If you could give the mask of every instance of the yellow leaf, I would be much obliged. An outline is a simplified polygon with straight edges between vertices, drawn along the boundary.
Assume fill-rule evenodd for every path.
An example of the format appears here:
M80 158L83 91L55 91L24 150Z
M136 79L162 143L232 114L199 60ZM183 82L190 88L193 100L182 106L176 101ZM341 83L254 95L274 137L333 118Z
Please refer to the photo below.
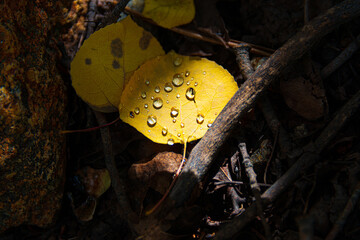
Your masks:
M194 1L192 0L145 0L145 4L143 12L143 16L150 18L162 27L169 28L189 23L194 19L195 14L195 10Z
M126 17L123 21L107 26L91 35L84 43L76 55L71 64L71 70L72 84L79 96L92 107L96 110L106 112L117 111L123 89L126 82L134 71L145 61L156 56L165 53L157 40L151 34L140 27L130 17Z
M201 138L207 130L228 101L238 89L237 85L233 78L228 72L219 65L214 62L204 58L184 56L171 52L166 55L152 59L146 62L137 70L133 74L123 93L119 107L120 117L123 121L128 123L154 142L168 144L189 142Z

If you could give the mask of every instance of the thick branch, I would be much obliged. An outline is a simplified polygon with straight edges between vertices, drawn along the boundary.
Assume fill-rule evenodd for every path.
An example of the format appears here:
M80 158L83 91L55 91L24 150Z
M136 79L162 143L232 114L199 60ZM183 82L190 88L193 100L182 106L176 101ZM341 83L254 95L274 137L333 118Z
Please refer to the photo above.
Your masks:
M238 122L250 108L261 94L279 75L285 67L305 54L315 42L341 24L359 15L360 11L360 5L357 0L348 0L342 2L329 10L323 15L312 20L306 25L282 47L275 52L239 89L225 107L202 139L191 152L188 162L183 170L168 199L164 205L163 211L161 215L165 214L173 208L183 205L189 198L196 185L200 183L209 170L220 149L224 144L230 135L232 129L236 127Z

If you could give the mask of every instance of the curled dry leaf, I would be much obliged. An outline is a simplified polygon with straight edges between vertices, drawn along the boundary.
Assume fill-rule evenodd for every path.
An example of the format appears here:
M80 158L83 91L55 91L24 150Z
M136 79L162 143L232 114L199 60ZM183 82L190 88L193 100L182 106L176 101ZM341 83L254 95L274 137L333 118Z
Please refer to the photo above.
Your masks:
M146 62L139 69L135 71L123 92L119 109L120 113L120 117L123 121L128 123L154 142L172 145L175 143L180 143L189 142L201 138L212 124L217 116L226 104L238 89L237 85L232 76L224 68L212 61L203 58L178 55L174 52L171 52L166 55L157 57Z
M144 61L156 56L164 53L162 48L157 40L151 34L140 27L128 16L124 20L101 29L90 36L77 53L71 64L71 74L73 86L80 97L92 107L96 110L104 112L116 112L119 104L122 92L128 78Z
M293 78L287 81L281 81L280 84L281 91L287 105L293 110L301 116L309 120L315 120L323 116L325 111L326 107L324 103L325 97L324 90L317 85L315 85L308 80L302 77L296 77L298 78Z
M150 160L143 160L139 162L132 165L128 171L129 180L128 187L128 193L130 201L135 212L142 214L144 205L150 206L153 202L154 205L158 200L159 194L150 194L155 192L153 191L149 191L149 187L150 188L163 195L168 188L172 180L173 175L177 170L179 166L182 159L182 155L171 152L163 152L158 154ZM147 202L145 205L144 202L145 196L147 196Z
M177 153L169 152L163 152L157 154L154 158L147 162L141 163L136 163L132 165L128 171L128 173L130 180L136 181L141 183L147 185L160 193L164 193L167 189L171 181L171 178L178 168L180 164L182 159L182 155Z
M96 198L92 196L88 196L87 198L80 206L76 207L74 205L72 201L71 204L73 211L75 215L79 221L86 222L92 220L96 209L97 204L97 200Z
M87 193L91 196L95 197L96 198L100 197L110 186L111 185L111 181L109 173L107 169L94 169L90 167L86 167L84 168L79 170L77 174L79 175Z

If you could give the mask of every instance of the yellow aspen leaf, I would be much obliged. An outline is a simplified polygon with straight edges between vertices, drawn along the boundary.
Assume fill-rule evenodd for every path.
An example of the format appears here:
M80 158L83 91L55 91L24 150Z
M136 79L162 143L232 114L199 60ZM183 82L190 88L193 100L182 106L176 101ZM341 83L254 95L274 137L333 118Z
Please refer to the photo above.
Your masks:
M166 55L157 57L146 62L137 70L133 74L123 92L119 107L120 117L123 121L128 123L154 142L165 144L183 143L192 141L201 138L209 128L217 116L238 88L234 78L222 67L214 62L204 58L185 56L179 55L172 51Z
M143 12L142 12L144 16L150 18L162 27L169 28L189 23L194 19L195 14L195 10L194 1L192 0L145 0L145 4Z
M137 68L145 61L156 56L165 53L157 40L151 34L140 27L130 17L126 17L125 19L117 23L109 25L93 34L85 41L83 45L77 53L71 64L71 70L72 84L78 95L94 109L103 112L113 112L117 110L126 81Z

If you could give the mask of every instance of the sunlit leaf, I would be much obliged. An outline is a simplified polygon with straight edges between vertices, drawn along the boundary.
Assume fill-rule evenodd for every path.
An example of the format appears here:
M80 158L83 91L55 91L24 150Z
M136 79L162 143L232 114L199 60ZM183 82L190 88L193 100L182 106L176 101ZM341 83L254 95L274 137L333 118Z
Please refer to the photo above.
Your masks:
M209 128L217 116L229 100L238 89L237 85L232 76L223 68L214 62L204 58L184 56L171 52L166 55L152 59L146 62L133 74L122 95L119 108L120 112L120 118L134 127L150 139L155 142L166 144L182 143L192 141L201 138Z

